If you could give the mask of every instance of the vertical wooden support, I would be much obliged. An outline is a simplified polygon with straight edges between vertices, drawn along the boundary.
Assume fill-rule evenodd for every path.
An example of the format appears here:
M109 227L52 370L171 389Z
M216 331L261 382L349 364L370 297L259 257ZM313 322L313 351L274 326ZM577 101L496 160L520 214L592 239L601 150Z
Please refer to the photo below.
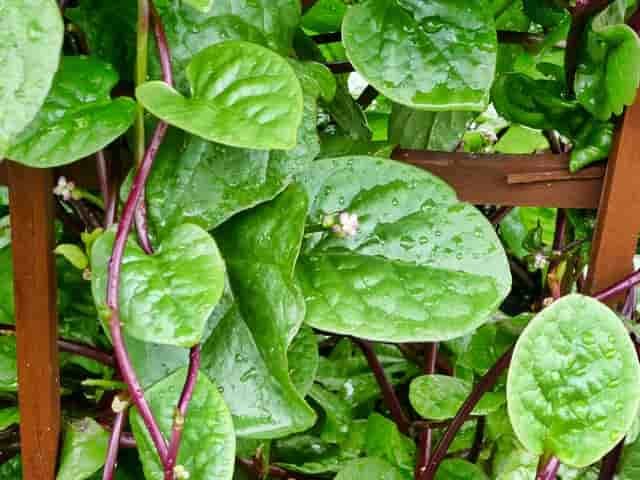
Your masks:
M59 369L57 343L56 283L54 253L54 219L53 174L51 170L33 169L9 162L8 169L15 293L15 307L17 338L21 448L23 468L23 478L31 480L53 480L55 475L60 427Z
M640 145L640 97L633 106L628 109L622 121L608 164L598 212L598 219L593 242L591 263L587 285L587 292L594 293L620 280L633 271L633 261L640 229Z

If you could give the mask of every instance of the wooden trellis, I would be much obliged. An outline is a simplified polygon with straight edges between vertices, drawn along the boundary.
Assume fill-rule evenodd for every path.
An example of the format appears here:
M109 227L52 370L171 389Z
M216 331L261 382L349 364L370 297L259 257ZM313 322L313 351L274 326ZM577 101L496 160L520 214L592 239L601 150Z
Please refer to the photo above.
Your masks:
M394 156L397 160L408 161L441 177L453 186L462 200L478 204L572 208L599 208L587 288L592 293L630 274L640 226L640 148L633 146L634 138L640 137L640 100L626 112L621 122L613 152L606 165L590 167L576 174L569 174L567 155L474 155L454 153L395 151ZM93 162L82 162L58 171L28 168L11 162L0 162L0 185L9 185L15 292L19 389L20 425L24 479L53 480L55 475L60 429L60 410L55 268L53 248L54 199L52 192L55 177L66 175L84 186L96 184Z

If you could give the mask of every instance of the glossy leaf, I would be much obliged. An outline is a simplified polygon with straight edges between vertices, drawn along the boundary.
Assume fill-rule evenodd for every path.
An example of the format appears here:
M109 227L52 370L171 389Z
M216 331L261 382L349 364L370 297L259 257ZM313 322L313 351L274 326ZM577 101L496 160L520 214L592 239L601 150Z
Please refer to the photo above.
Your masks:
M231 146L260 149L290 149L296 145L297 131L302 118L303 103L302 90L293 70L286 60L270 50L248 42L238 41L229 41L208 47L193 57L187 68L187 77L192 89L192 98L186 98L162 81L147 82L136 89L136 96L143 106L156 116L168 123L208 140Z
M620 115L625 107L633 103L640 81L640 40L634 30L625 24L626 0L616 0L592 20L580 51L575 81L576 96L582 105L597 118L603 121L609 120L612 114Z
M69 423L65 433L57 480L83 480L88 478L96 472L104 465L110 436L108 431L91 418L85 418Z
M381 458L389 462L393 465L403 470L410 471L414 469L416 461L416 447L415 443L412 439L401 434L393 421L377 413L373 413L368 419L367 424L365 449L367 456Z
M510 154L531 154L550 149L549 142L542 132L519 125L514 125L508 129L495 145L495 151L499 153Z
M0 83L0 158L5 157L18 134L32 121L41 107L50 89L53 77L58 67L63 38L63 24L57 3L52 0L5 0L2 4L2 12L0 16L0 62L3 67L3 74Z
M287 352L287 356L289 368L289 375L292 382L302 397L308 394L315 379L319 363L318 343L314 332L310 327L303 325L291 343Z
M231 415L217 387L204 374L200 372L185 420L180 447L176 465L182 465L192 478L232 480L235 460L235 438ZM186 369L181 369L155 385L145 392L145 397L148 401L161 430L167 439L170 435L175 409L185 382ZM136 410L132 410L130 417L131 424L144 470L146 480L164 480L164 472L150 437L142 420Z
M433 374L417 377L411 383L409 397L412 406L423 418L433 420L444 420L453 418L471 392L473 386L468 382L459 378L443 375ZM487 392L472 412L476 415L485 415L500 408L507 401L503 392Z
M293 384L287 359L288 346L298 331L304 318L305 303L293 276L293 269L300 249L307 209L306 193L297 186L291 186L273 201L237 216L222 226L215 234L226 261L235 302L225 313L203 350L203 369L222 386L239 435L254 438L274 438L308 429L315 421L315 415Z
M320 438L324 441L331 443L338 444L345 440L348 434L350 425L353 420L353 411L348 403L319 385L315 383L311 389L309 395L314 402L321 407L324 412L324 417L318 426Z
M311 197L310 223L320 224L326 215L345 210L358 215L360 226L354 238L339 238L329 232L309 237L296 270L307 301L306 323L322 330L376 340L394 342L443 340L463 335L482 325L508 292L511 279L505 256L493 229L482 215L471 206L458 202L453 191L442 181L423 171L393 161L364 157L318 160L301 178Z
M215 242L208 233L195 225L185 224L171 231L157 247L154 255L147 255L132 237L128 241L123 260L119 298L121 320L125 333L142 341L186 347L192 346L201 340L207 320L221 297L224 285L224 265ZM92 289L95 302L100 312L108 317L106 303L106 290L109 260L111 255L115 234L112 229L98 239L92 248Z
M0 409L0 431L4 430L15 424L18 424L20 420L20 416L19 412L18 407L8 407Z
M9 246L5 246L4 248L0 248L0 323L13 324L15 312L14 307L13 265L12 260L11 250Z
M118 81L118 75L112 66L92 57L75 56L63 58L60 68L54 80L51 91L38 115L17 138L7 156L13 160L34 167L52 167L67 164L92 154L106 146L126 132L133 122L135 113L135 102L128 97L110 98L111 91Z
M302 26L307 30L317 33L332 33L340 30L343 18L346 12L347 8L343 0L319 0L310 8L305 13L302 20Z
M395 102L414 108L439 111L450 110L464 110L483 111L487 105L496 62L497 40L491 11L482 0L474 0L461 3L454 0L441 0L426 2L414 0L368 0L349 9L343 21L342 36L348 57L358 72L379 91Z
M0 336L0 392L16 392L18 388L17 364L16 349L16 341L15 336Z
M481 468L475 464L469 462L458 458L444 460L440 465L435 476L435 480L488 480L487 476Z
M535 317L523 332L516 346L507 379L508 412L516 434L526 448L536 454L556 455L564 464L581 467L594 463L614 446L628 431L637 412L640 400L640 368L633 345L622 323L612 311L597 301L577 294L573 294L558 300Z
M186 221L197 224L209 231L237 213L272 199L292 181L293 176L305 169L318 154L320 149L316 127L317 115L316 97L320 92L319 82L312 77L317 73L316 65L309 62L296 66L304 92L304 105L303 120L298 130L297 147L287 151L277 150L240 149L210 142L172 128L160 150L147 186L147 199L151 222L160 235ZM305 68L312 69L303 74Z
M411 476L402 472L391 464L384 460L372 457L355 460L346 465L338 474L334 480L360 480L365 479L388 480L409 480Z

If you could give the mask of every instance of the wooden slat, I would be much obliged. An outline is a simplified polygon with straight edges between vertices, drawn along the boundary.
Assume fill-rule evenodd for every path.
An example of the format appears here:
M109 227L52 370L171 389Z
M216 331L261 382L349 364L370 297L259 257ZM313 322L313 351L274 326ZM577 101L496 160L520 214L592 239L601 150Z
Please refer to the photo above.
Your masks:
M60 395L57 338L56 285L54 254L54 224L53 171L28 168L10 162L7 166L7 176L10 186L10 208L12 232L12 246L14 273L19 389L20 426L23 475L25 479L54 480L60 427Z
M429 171L446 181L458 192L459 199L476 204L491 204L509 206L537 206L571 208L596 208L599 202L604 172L604 166L594 166L572 175L568 169L568 155L558 155L550 153L535 155L481 155L397 149L393 154L393 158L419 167Z
M640 225L640 149L637 143L640 138L640 99L637 99L635 104L628 109L622 121L608 165L600 202L597 225L595 230L587 289L592 293L607 287L631 273Z
M89 157L78 162L54 170L54 176L64 175L84 188L94 188L98 187L95 166L95 161L93 157ZM0 160L0 185L8 185L8 162Z

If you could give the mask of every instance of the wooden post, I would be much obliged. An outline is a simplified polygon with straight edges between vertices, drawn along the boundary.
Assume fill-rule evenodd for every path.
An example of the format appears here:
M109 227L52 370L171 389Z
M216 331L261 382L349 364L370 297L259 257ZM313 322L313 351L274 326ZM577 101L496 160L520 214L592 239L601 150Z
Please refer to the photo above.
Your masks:
M600 200L597 225L595 229L587 287L587 293L594 293L620 280L633 271L633 263L640 227L640 148L638 144L640 137L640 99L637 99L634 105L629 108L621 122L612 153L608 161L606 174Z
M29 168L8 162L8 171L14 275L19 392L20 425L23 478L31 480L53 480L55 476L60 428L60 394L57 340L56 282L54 255L54 198L52 193L54 177L53 171Z

